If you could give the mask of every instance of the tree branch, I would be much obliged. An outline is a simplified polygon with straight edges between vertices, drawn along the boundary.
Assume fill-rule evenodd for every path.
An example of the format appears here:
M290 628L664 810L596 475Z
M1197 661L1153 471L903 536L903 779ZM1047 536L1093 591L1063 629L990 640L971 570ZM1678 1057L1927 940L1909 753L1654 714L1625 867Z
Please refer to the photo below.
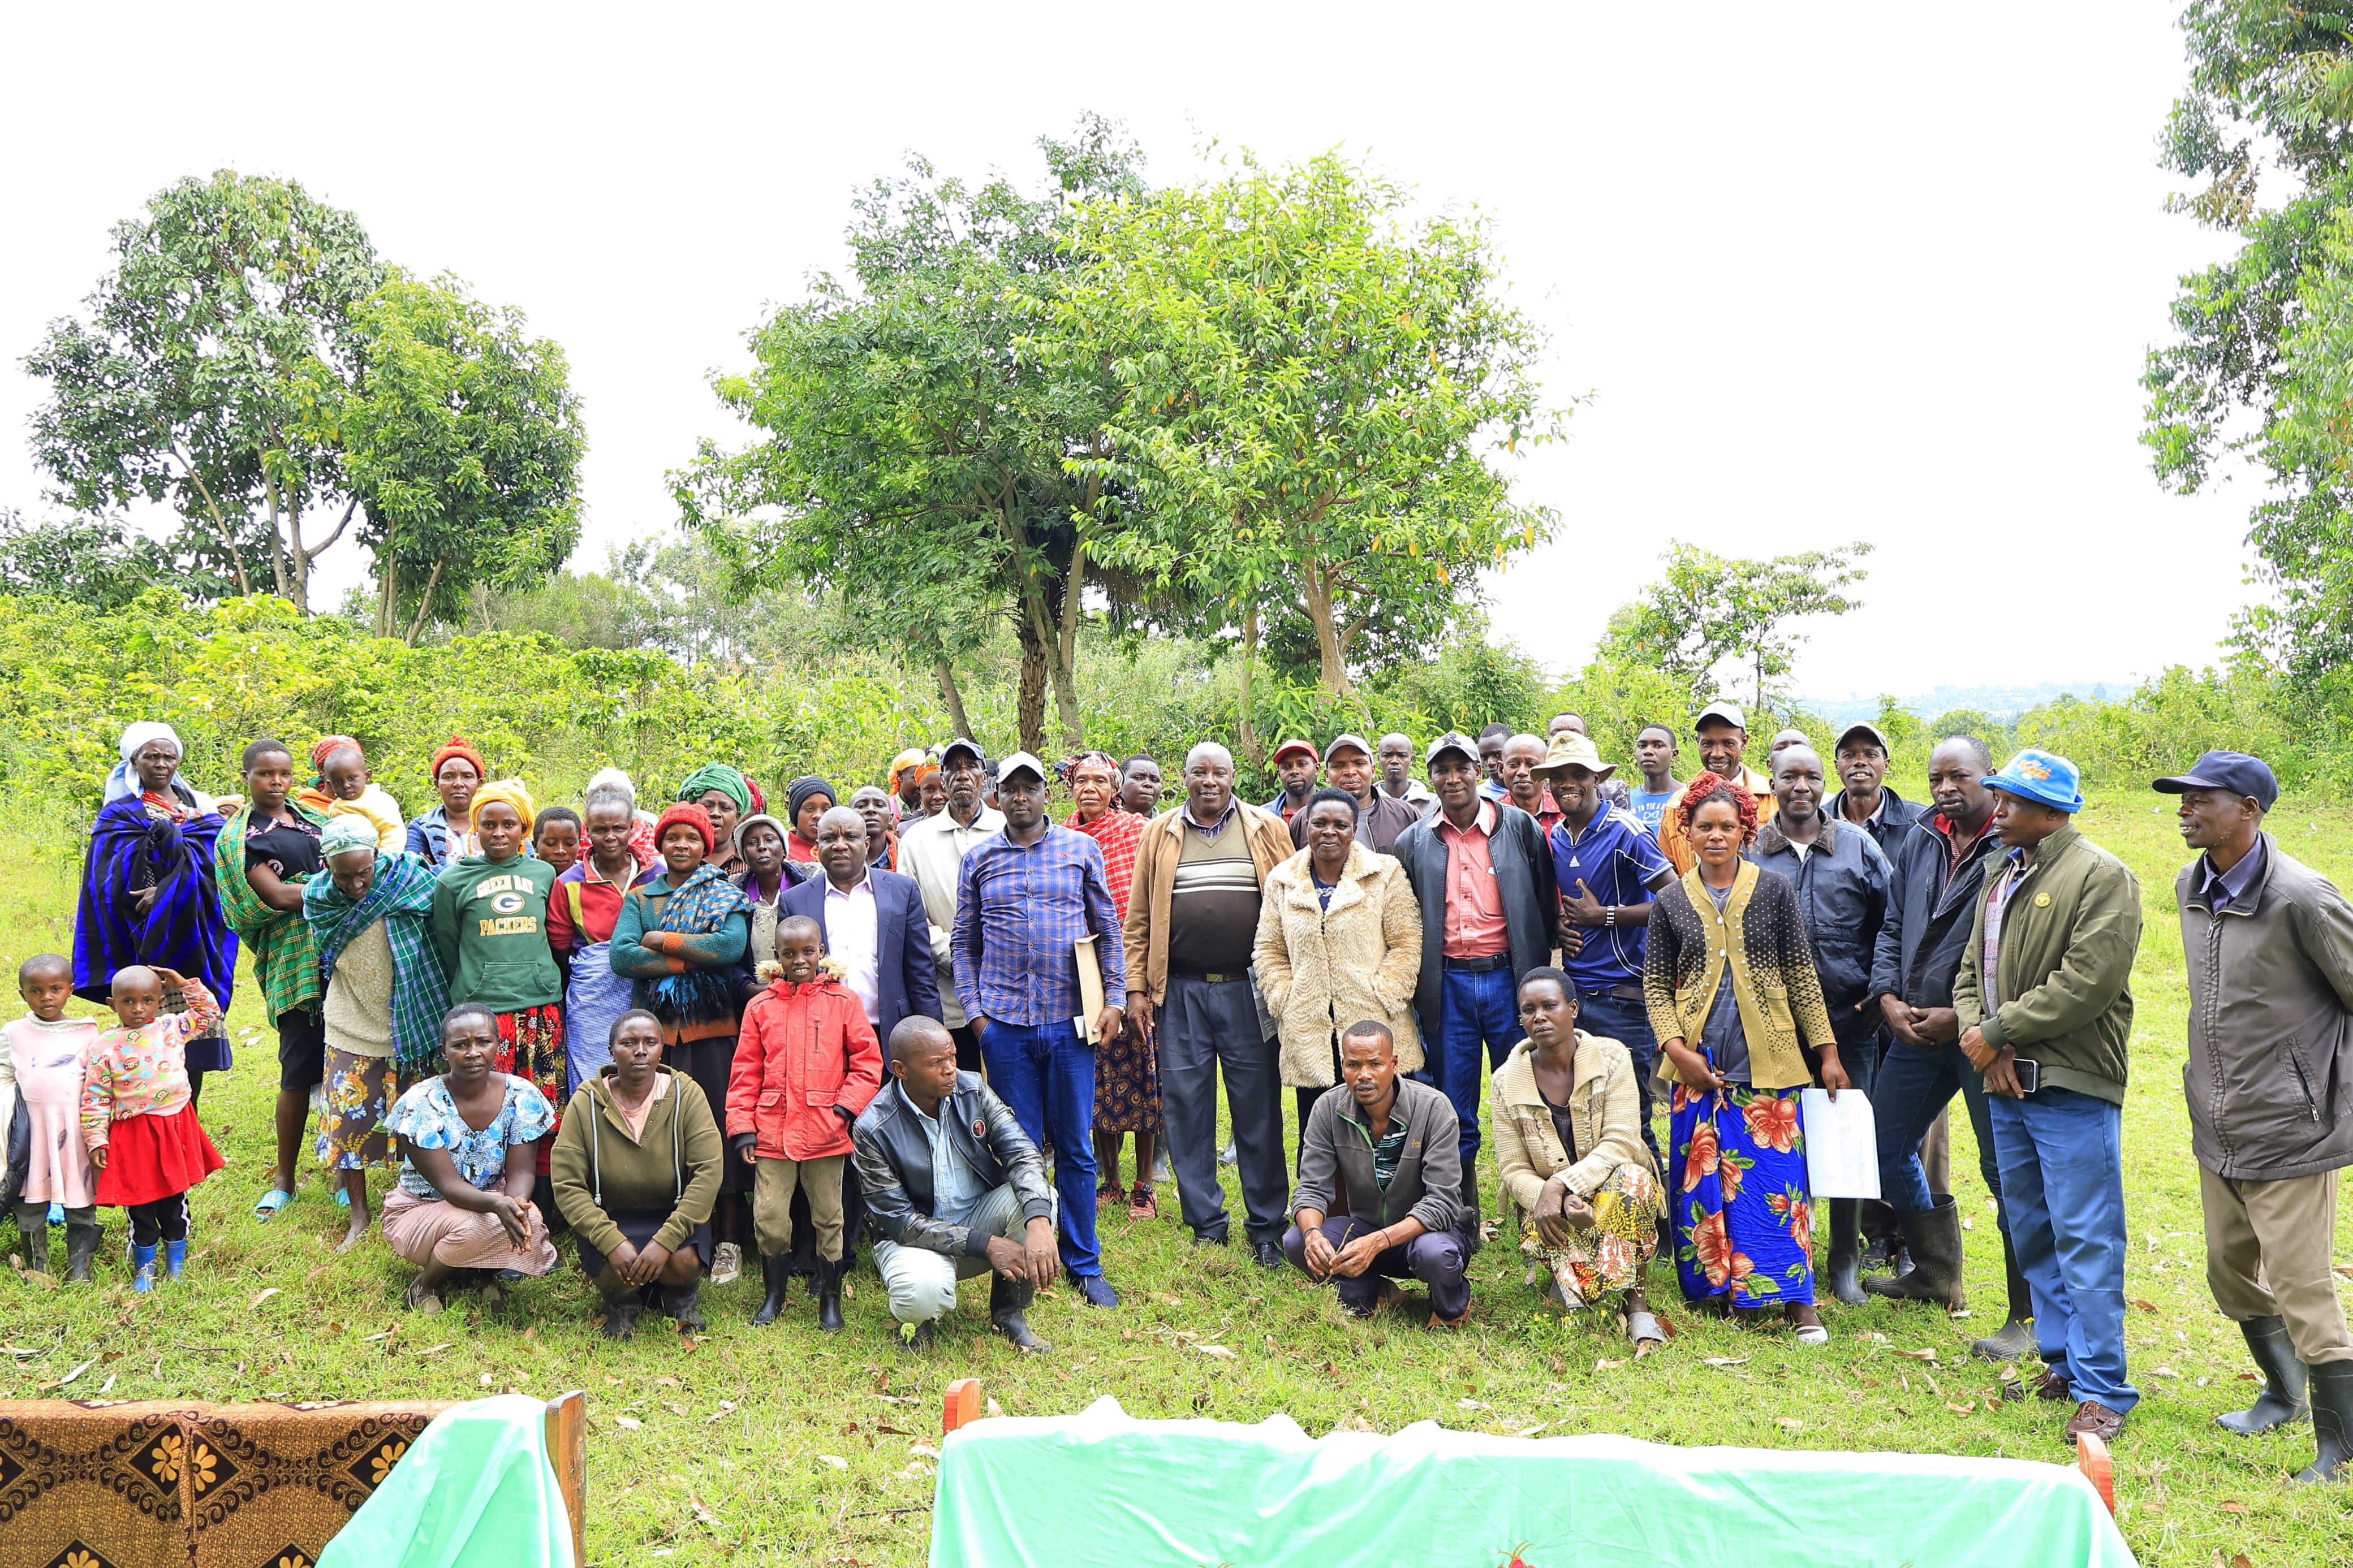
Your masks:
M413 647L427 620L434 596L445 570L448 559L446 554L437 558L422 594L417 610L403 639L406 645Z

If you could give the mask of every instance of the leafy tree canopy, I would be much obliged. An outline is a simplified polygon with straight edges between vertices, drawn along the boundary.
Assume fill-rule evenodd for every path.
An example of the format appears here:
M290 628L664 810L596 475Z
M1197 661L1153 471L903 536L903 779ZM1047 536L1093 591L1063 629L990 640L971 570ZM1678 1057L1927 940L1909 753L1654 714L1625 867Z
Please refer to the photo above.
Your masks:
M1666 574L1611 616L1599 652L1603 662L1652 667L1676 679L1696 709L1720 693L1722 674L1734 670L1747 678L1746 700L1761 711L1786 695L1784 681L1805 638L1795 624L1812 616L1842 615L1859 607L1862 601L1842 592L1868 575L1857 563L1873 548L1862 541L1845 546L1759 560L1726 557L1678 542L1666 555Z

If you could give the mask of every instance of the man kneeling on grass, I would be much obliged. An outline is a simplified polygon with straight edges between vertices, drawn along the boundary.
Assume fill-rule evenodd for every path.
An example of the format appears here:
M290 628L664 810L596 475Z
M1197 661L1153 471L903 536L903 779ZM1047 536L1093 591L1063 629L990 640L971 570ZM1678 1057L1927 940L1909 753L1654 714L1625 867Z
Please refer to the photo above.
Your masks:
M1303 1132L1300 1175L1283 1248L1288 1260L1318 1282L1334 1280L1344 1310L1359 1318L1404 1300L1395 1279L1410 1274L1430 1287L1430 1326L1459 1326L1469 1319L1471 1303L1465 1271L1471 1247L1462 1233L1470 1215L1462 1203L1457 1116L1451 1100L1439 1089L1399 1077L1391 1031L1382 1023L1364 1020L1350 1026L1339 1042L1341 1083L1316 1100ZM1326 1218L1336 1196L1345 1195L1348 1213Z
M1051 1282L1058 1268L1055 1198L1040 1155L1006 1104L976 1074L957 1071L955 1040L940 1021L913 1015L894 1026L888 1046L889 1083L853 1124L854 1164L866 1197L875 1259L904 1349L912 1353L929 1342L934 1322L955 1308L957 1280L993 1270L989 1314L993 1327L1022 1351L1043 1352L1051 1347L1033 1334L1023 1317L1038 1285Z

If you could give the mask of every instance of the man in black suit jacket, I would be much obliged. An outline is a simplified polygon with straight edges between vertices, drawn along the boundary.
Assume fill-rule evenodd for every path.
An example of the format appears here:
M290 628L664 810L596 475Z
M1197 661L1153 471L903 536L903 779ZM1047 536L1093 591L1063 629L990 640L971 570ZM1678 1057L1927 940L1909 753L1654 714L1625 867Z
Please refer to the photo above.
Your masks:
M824 930L828 955L844 966L843 984L860 998L880 1040L888 1041L901 1021L913 1016L940 1020L942 1012L928 922L919 885L913 878L870 865L865 820L853 807L835 806L821 815L815 843L822 874L781 893L778 920L798 915L816 920ZM843 1193L846 1245L852 1247L863 1226L867 1206L853 1167L845 1171ZM814 1229L800 1215L807 1197L795 1193L793 1270L814 1267Z

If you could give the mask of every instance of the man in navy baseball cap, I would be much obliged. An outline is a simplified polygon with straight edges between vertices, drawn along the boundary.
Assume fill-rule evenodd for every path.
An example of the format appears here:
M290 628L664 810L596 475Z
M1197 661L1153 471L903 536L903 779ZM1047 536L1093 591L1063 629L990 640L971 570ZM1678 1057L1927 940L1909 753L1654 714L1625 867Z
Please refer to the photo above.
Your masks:
M2279 794L2276 779L2268 765L2253 755L2229 751L2210 751L2203 753L2185 773L2156 779L2152 786L2160 793L2180 795L2194 790L2220 790L2234 797L2253 798L2260 812L2269 812Z

